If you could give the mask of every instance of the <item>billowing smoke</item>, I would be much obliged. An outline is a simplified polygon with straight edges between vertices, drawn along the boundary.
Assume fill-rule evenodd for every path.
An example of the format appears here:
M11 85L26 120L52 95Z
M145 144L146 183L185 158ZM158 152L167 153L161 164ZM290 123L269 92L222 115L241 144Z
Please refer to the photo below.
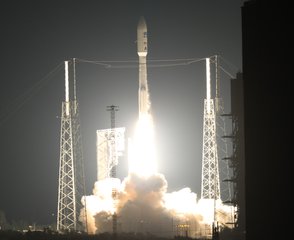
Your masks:
M110 178L98 181L94 184L93 195L83 197L82 202L85 208L81 210L80 220L85 225L87 224L88 233L95 234L106 232L112 232L112 217L115 211L118 217L118 232L149 233L160 236L171 237L177 235L197 237L206 236L211 234L211 225L214 218L218 219L218 222L223 223L232 221L231 214L232 210L230 206L224 206L220 200L215 201L212 199L201 199L197 201L197 195L188 188L184 188L178 191L167 193L167 182L163 174L157 173L147 176L142 176L131 172L121 183L119 179ZM112 197L112 190L114 187L117 191L117 197L115 202ZM86 212L87 218L85 216Z
M176 236L205 237L211 234L211 224L216 218L219 223L230 222L230 217L231 209L226 208L220 201L211 199L201 199L197 202L197 195L188 188L186 188L170 193L167 192L168 185L164 175L157 172L152 117L149 115L141 115L138 122L132 147L129 150L129 174L122 182L116 178L108 178L95 182L92 196L83 196L82 201L84 207L81 211L80 220L87 228L88 233L97 234L95 233L112 232L113 221L113 215L117 216L117 232L150 233L158 236L171 237ZM113 191L115 188L115 197L113 197Z
M119 206L119 212L120 218L122 225L122 231L127 232L145 232L158 233L164 230L163 220L167 218L167 214L165 213L164 204L163 198L167 188L167 183L164 177L160 174L156 174L146 177L139 176L135 174L131 174L123 181L123 187L121 197L121 201L122 205Z
M198 229L202 217L196 211L190 210L196 207L196 194L191 192L188 188L183 189L179 192L167 193L167 182L164 175L158 173L148 176L140 176L134 173L130 173L120 184L118 179L111 179L111 178L96 182L93 191L93 195L89 196L84 196L82 201L87 211L82 208L80 219L86 225L85 211L87 214L88 233L93 233L112 232L112 216L115 210L118 216L118 232L133 232L150 233L161 236L174 236L176 231L183 231L180 229L175 229L179 226L189 223L191 227ZM117 203L113 202L111 190L114 186L118 191Z

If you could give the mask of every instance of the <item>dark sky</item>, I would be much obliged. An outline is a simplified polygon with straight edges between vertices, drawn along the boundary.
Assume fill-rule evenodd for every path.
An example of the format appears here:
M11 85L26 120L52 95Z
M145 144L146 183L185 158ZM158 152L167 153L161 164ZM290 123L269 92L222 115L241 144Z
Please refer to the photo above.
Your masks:
M214 1L210 0L128 1L32 1L1 1L0 14L1 43L0 100L0 149L1 153L0 178L0 207L9 221L22 219L39 224L48 224L54 222L57 205L60 125L61 103L64 98L64 78L63 61L75 58L91 60L112 61L138 60L136 49L136 29L140 16L144 16L147 22L149 47L147 60L171 59L201 58L219 54L231 64L227 64L221 59L221 65L232 74L241 69L241 7L244 1L236 0ZM174 191L188 186L200 196L203 102L205 95L205 65L204 61L186 66L148 68L148 80L151 97L153 115L155 120L159 166L159 171L165 175L168 182L168 191ZM96 129L110 128L110 116L105 107L112 104L118 105L120 109L116 116L117 126L127 127L127 137L130 137L138 114L137 98L138 88L138 68L108 69L88 63L78 63L76 67L77 75L77 94L80 105L87 194L91 194L96 175ZM222 94L225 100L226 113L230 111L229 104L229 77L222 72ZM118 171L121 180L127 173L126 159L121 159ZM53 75L44 79L58 64L62 64Z

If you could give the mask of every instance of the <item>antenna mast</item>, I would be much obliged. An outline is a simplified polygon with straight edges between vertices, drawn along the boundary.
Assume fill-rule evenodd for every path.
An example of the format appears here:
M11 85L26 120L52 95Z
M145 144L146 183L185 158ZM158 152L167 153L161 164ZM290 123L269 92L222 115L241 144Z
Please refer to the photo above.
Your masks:
M111 121L111 134L110 136L112 148L111 146L111 154L112 160L111 158L112 163L116 162L117 160L116 140L115 121L115 112L119 110L119 108L118 106L110 105L112 106L107 106L107 111L110 111ZM113 223L113 234L115 238L117 235L117 217L116 208L117 194L117 190L114 186L112 189L112 196L115 210L112 217ZM113 164L111 171L111 178L116 178L116 164Z
M218 168L218 157L217 153L216 132L215 112L213 99L211 98L210 69L210 58L206 58L206 83L207 87L206 92L206 99L204 99L204 108L203 131L203 141L202 164L202 174L201 199L220 199L219 173Z

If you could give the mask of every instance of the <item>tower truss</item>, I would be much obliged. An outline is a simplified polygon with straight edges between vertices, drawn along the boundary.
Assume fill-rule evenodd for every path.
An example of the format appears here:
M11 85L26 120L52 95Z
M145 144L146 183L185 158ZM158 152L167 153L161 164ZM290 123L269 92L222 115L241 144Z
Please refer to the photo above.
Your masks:
M110 105L112 106L107 106L107 111L110 111L111 119L111 150L112 148L111 157L112 157L111 161L114 163L111 169L111 176L112 178L116 178L116 167L118 163L117 159L116 148L116 143L115 124L115 111L118 111L118 106ZM112 216L113 224L113 234L116 238L117 230L117 214L116 210L117 206L117 190L114 186L112 189L112 195L114 208L115 210Z
M231 162L232 158L231 155L231 151L228 145L228 140L231 141L231 136L227 134L226 119L231 118L231 114L225 114L223 106L222 99L219 99L219 110L216 114L216 135L218 151L219 168L220 186L221 194L221 198L224 203L231 203L233 196L233 185L232 181L233 173L231 167Z
M68 68L68 60L65 63L65 100L62 104L61 126L60 147L59 177L58 188L58 198L57 221L57 231L77 231L82 230L82 225L79 221L79 217L82 207L81 199L85 192L84 171L82 149L81 133L79 113L79 106L76 99L75 88L75 71L74 60L73 63L73 91L70 91ZM73 100L70 100L70 93L73 93Z
M219 178L218 155L217 151L216 130L216 121L215 116L214 101L211 97L210 76L210 60L208 57L206 60L206 85L207 90L206 94L206 98L204 101L204 107L203 130L203 141L202 162L201 199L220 199L220 187Z
M112 169L118 164L118 157L123 156L125 145L124 139L125 137L125 130L124 126L119 128L111 129L107 129L97 130L97 181L102 180L108 178L114 177ZM113 143L113 137L115 137L115 146ZM112 135L115 134L115 136Z
M219 178L218 159L216 139L216 129L215 118L214 103L213 99L204 99L204 117L203 124L204 122L203 133L203 141L202 164L202 175L201 198L203 199L220 199L220 187Z
M220 91L220 87L219 56L215 55L211 60L215 65L215 108L216 130L216 140L218 157L219 165L220 191L220 197L224 203L231 203L232 199L233 185L231 180L232 178L232 169L230 168L231 152L231 146L228 146L228 138L231 136L228 136L226 122L230 119L231 115L229 114L225 114L224 107L224 102L221 96Z

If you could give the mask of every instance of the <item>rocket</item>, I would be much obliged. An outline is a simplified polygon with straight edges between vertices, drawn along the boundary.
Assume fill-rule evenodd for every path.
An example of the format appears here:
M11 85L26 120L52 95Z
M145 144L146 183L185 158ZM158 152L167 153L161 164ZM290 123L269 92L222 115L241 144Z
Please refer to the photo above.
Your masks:
M137 51L139 58L139 90L138 94L139 108L139 116L150 113L149 112L150 107L149 94L147 80L147 65L146 61L147 51L148 50L147 45L147 28L146 23L144 17L141 17L138 24L137 29Z

